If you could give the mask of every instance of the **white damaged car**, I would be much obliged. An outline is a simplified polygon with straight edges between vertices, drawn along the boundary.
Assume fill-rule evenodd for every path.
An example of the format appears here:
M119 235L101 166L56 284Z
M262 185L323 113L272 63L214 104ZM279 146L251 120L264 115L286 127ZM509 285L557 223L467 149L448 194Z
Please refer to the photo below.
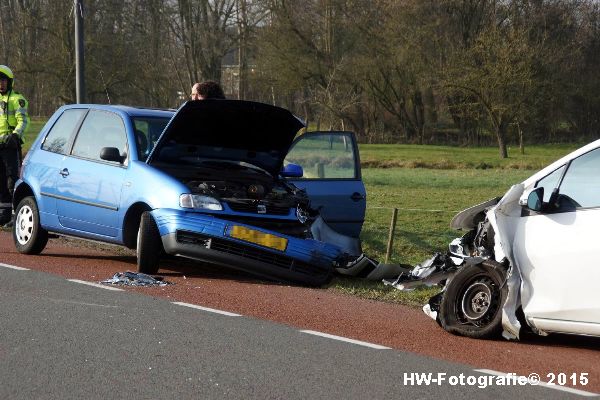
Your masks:
M523 327L543 336L551 332L600 336L600 235L600 139L585 146L558 160L521 183L513 186L501 199L494 199L462 211L453 218L451 227L468 231L463 237L452 241L448 255L438 254L409 273L400 276L396 282L388 282L401 290L420 284L445 283L444 290L425 305L424 311L438 321L443 328L452 333L477 338L488 338L502 335L508 339L518 339Z

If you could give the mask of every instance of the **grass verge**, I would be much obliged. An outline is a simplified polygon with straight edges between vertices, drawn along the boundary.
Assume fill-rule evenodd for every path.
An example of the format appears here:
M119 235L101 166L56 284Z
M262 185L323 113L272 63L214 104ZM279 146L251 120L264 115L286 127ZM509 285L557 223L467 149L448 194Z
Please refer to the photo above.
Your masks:
M380 282L369 281L362 279L337 276L329 286L328 290L349 295L351 295L366 299L408 305L408 306L421 307L434 295L440 291L440 287L436 286L432 287L423 287L408 291L400 291L393 287L385 285Z

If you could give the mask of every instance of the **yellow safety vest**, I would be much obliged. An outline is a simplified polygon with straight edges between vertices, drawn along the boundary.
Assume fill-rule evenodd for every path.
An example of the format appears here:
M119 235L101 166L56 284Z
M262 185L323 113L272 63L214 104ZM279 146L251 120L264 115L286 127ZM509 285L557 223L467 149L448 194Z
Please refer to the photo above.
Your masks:
M0 93L0 143L3 143L7 141L9 136L13 133L17 134L22 141L24 140L24 135L30 124L30 119L27 111L28 107L28 103L22 94L12 90L3 95Z

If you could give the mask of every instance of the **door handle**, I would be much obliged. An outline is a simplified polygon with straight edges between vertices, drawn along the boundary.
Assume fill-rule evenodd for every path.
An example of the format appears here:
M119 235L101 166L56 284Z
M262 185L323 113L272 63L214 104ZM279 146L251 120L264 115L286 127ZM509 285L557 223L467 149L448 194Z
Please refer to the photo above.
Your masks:
M361 194L357 192L354 192L351 196L350 198L354 201L356 202L364 199L365 197Z
M63 177L65 177L69 175L69 172L67 168L65 168L63 169L59 172Z

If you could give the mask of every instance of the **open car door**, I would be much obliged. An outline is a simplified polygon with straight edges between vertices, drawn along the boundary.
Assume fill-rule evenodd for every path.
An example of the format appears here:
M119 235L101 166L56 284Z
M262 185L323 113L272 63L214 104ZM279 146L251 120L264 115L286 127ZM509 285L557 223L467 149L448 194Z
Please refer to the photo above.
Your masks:
M337 232L351 237L358 238L364 221L366 204L366 192L361 176L359 153L355 137L352 132L308 132L295 139L285 159L284 165L292 163L302 167L303 173L302 177L289 177L288 180L298 187L306 190L310 198L312 207L318 209L324 221Z

